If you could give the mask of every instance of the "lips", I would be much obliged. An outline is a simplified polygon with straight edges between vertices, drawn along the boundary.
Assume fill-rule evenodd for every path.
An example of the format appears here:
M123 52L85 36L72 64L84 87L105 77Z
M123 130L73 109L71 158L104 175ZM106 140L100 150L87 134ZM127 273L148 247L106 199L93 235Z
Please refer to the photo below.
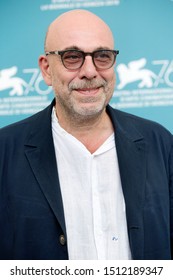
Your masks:
M85 88L77 89L75 90L81 94L86 95L94 95L98 93L99 89L99 87L97 88Z

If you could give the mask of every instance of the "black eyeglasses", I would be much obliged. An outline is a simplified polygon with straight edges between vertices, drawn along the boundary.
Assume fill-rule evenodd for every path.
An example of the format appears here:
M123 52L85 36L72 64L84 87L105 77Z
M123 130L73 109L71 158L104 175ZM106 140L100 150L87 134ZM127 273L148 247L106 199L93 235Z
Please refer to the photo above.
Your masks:
M118 50L107 50L105 49L99 50L92 52L84 52L80 50L68 49L70 50L58 51L49 51L45 52L45 56L52 55L60 55L64 67L70 70L76 70L82 67L83 64L86 56L91 56L92 58L93 63L98 70L103 70L111 68L114 64L116 57L119 52Z

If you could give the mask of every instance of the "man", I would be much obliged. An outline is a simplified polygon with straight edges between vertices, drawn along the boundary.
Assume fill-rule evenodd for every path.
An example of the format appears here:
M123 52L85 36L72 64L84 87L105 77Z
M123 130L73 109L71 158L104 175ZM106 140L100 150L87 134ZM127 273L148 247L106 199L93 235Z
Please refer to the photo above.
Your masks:
M108 104L113 94L115 83L115 75L114 68L116 56L119 52L114 50L114 42L112 34L109 28L100 18L86 10L73 10L58 17L49 27L45 42L45 55L40 55L39 64L46 84L52 86L55 93L55 99L49 107L27 119L2 129L0 133L0 237L0 259L171 259L172 255L173 221L173 139L171 134L158 124L114 109Z

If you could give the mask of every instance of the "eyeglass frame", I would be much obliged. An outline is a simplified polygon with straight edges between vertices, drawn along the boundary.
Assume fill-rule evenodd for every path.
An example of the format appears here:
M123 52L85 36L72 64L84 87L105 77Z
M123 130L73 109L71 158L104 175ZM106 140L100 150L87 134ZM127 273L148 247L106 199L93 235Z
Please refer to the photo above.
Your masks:
M53 51L46 51L45 54L46 56L51 55L59 55L61 58L62 63L65 68L69 70L77 70L81 68L84 63L85 59L85 57L89 55L90 56L92 57L92 61L97 70L105 70L109 69L114 65L116 58L116 57L119 53L119 50L102 49L93 51L94 52L85 52L81 50L75 49L66 49L68 50L57 51L59 50ZM73 51L81 53L83 57L82 57L83 59L82 64L77 68L70 68L66 67L64 63L63 56L66 53L70 51ZM107 51L111 52L114 56L114 58L111 65L107 68L100 68L95 64L94 57L95 53L104 51L102 52Z

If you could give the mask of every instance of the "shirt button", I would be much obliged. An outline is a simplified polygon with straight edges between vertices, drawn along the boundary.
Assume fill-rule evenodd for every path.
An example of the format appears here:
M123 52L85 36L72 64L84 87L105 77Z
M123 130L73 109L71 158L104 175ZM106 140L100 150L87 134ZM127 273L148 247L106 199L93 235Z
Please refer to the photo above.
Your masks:
M61 245L65 245L66 242L65 237L64 235L60 235L59 237L59 241Z

